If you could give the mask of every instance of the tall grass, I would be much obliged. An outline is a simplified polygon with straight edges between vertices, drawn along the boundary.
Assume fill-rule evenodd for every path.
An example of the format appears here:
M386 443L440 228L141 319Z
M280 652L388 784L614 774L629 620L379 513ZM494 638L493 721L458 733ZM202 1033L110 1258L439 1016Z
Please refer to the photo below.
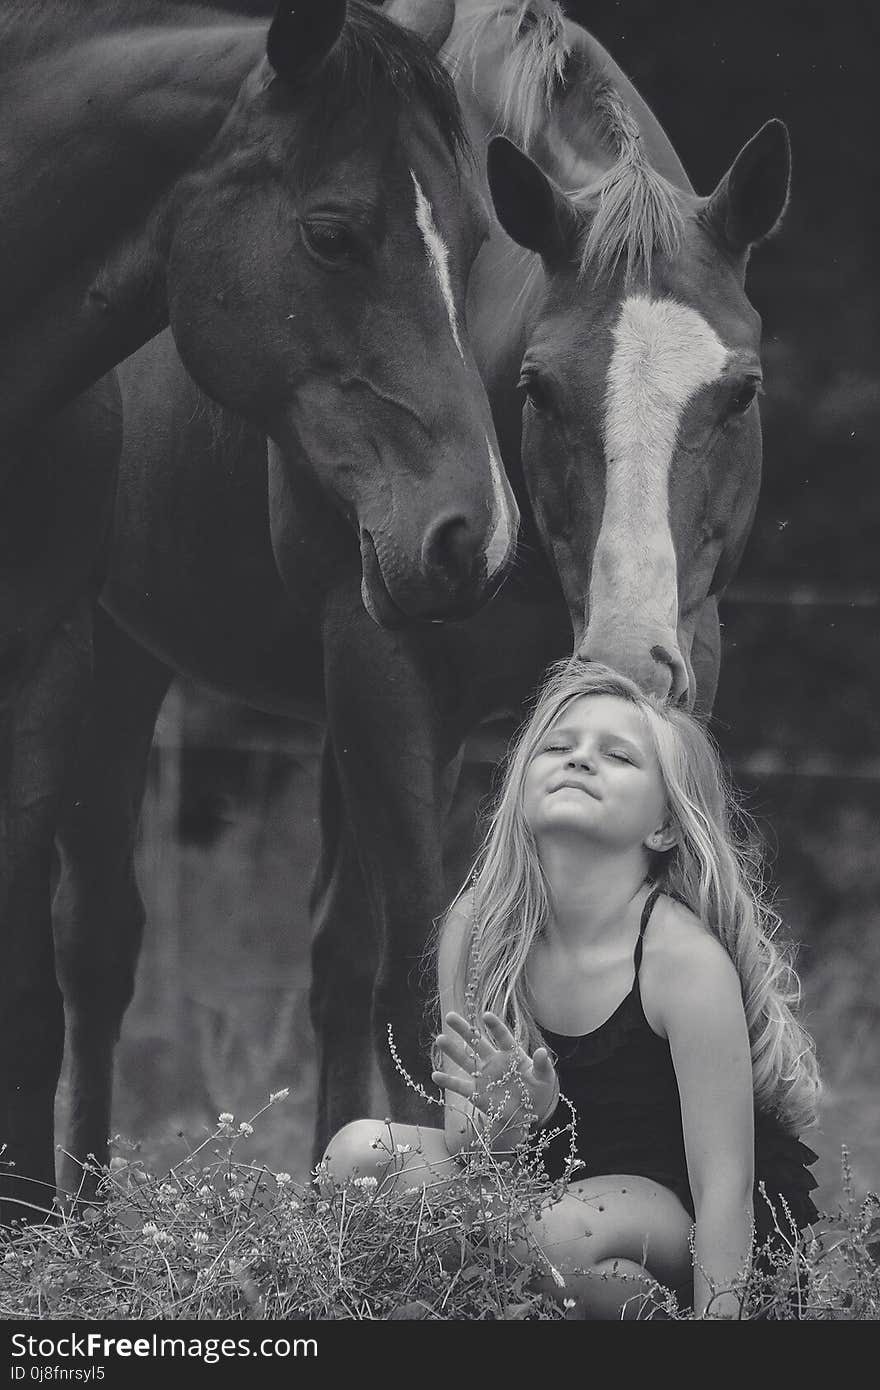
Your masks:
M203 1142L160 1175L149 1170L135 1147L117 1138L117 1153L101 1172L101 1199L90 1205L72 1203L41 1224L0 1231L0 1318L78 1319L469 1320L558 1320L578 1316L562 1276L551 1269L531 1234L535 1218L562 1190L527 1162L503 1163L487 1152L476 1152L442 1188L390 1189L390 1185L366 1176L338 1184L319 1170L305 1183L245 1157L256 1128L269 1109L287 1097L281 1091L245 1123L224 1112ZM848 1155L842 1154L844 1204L804 1236L787 1229L781 1213L779 1249L740 1287L744 1320L877 1320L880 1315L880 1201L875 1194L856 1197ZM659 1284L647 1294L635 1289L629 1315L644 1319L690 1320L694 1314ZM550 1270L556 1284L554 1297L536 1288ZM397 1160L389 1147L389 1174Z

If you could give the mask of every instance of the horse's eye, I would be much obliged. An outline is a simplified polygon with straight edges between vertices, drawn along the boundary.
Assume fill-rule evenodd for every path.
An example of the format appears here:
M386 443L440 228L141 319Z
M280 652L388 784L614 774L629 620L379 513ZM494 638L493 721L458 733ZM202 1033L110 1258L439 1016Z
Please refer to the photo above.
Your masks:
M357 251L357 244L354 236L349 229L337 222L312 222L301 224L301 235L305 245L321 261L336 265L353 259Z
M761 388L760 380L752 378L737 385L728 402L728 410L731 415L743 414L751 405L759 393Z
M523 374L518 385L525 391L527 400L534 410L540 413L546 413L552 407L552 397L549 389L545 382L537 376L532 374Z

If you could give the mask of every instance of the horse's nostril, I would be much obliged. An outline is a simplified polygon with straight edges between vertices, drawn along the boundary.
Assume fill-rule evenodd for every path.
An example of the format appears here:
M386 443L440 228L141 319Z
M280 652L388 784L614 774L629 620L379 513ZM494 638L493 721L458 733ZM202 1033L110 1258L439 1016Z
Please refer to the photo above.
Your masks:
M657 644L650 648L650 655L655 662L668 667L671 679L667 699L676 706L685 706L688 700L689 684L687 670L685 664L679 655L672 653L664 646Z
M436 524L428 533L423 546L423 560L426 568L448 574L457 574L470 571L475 557L476 547L475 538L466 519L460 516L454 516Z

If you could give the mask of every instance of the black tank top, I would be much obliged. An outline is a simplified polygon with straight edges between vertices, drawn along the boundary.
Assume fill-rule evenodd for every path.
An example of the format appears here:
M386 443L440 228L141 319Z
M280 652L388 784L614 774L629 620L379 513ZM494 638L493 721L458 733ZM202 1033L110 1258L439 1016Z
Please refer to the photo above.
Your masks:
M634 979L629 993L599 1028L581 1036L561 1035L537 1023L555 1058L561 1093L572 1103L576 1117L575 1155L585 1165L570 1174L572 1180L610 1174L646 1176L675 1192L691 1215L695 1212L687 1171L679 1093L669 1043L652 1031L643 1011L639 978L646 929L661 889L655 886L644 903L634 957ZM756 1172L755 1185L755 1218L758 1237L773 1229L772 1213L758 1184L776 1206L783 1195L799 1228L816 1220L819 1215L808 1193L818 1185L805 1166L816 1161L817 1155L784 1129L777 1117L755 1111ZM544 1166L554 1179L564 1172L571 1145L570 1129L552 1138L543 1152ZM571 1113L563 1098L542 1130L570 1125Z

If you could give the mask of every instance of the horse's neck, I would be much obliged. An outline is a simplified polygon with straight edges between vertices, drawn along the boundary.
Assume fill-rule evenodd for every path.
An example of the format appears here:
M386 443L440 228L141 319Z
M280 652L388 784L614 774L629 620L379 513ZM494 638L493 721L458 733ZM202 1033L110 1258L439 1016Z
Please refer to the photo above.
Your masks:
M543 275L539 258L518 246L493 218L493 230L476 263L470 284L468 322L477 358L491 393L497 378L498 365L519 355L513 368L518 378L521 349L527 330L531 305L539 298ZM491 135L501 133L498 110L500 98L498 69L502 55L494 44L483 44L471 52L469 27L462 34L453 31L449 51L458 95L488 205L492 205L485 174L486 151ZM455 45L464 42L463 52Z
M475 142L480 151L480 135L505 134L521 145L564 190L583 190L598 182L616 160L617 152L608 139L603 115L594 108L593 99L598 84L610 84L628 108L638 128L645 152L655 169L677 187L692 192L686 172L661 125L628 78L598 41L578 24L566 19L563 26L564 46L580 55L576 81L568 75L548 107L545 88L540 79L541 64L510 62L516 15L508 7L479 0L458 0L456 22L445 49L455 72L460 99L480 115L472 123L480 126ZM527 53L530 41L528 29L515 46L518 53ZM538 0L536 10L553 10L550 0Z
M81 385L107 370L108 334L120 342L120 314L131 319L130 351L163 324L162 280L148 260L156 254L155 238L145 233L156 210L180 176L206 148L224 120L244 78L265 51L266 24L243 21L194 27L191 18L164 25L124 27L117 21L66 42L50 42L22 55L22 61L6 72L0 87L0 126L3 130L0 200L4 232L4 256L0 264L0 305L4 327L0 343L0 396L19 410L39 408L43 391L47 406L57 399L65 362L45 363L40 381L39 354L31 363L26 385L17 376L23 366L14 345L42 342L46 323L65 324L65 354ZM95 288L113 312L95 315Z

